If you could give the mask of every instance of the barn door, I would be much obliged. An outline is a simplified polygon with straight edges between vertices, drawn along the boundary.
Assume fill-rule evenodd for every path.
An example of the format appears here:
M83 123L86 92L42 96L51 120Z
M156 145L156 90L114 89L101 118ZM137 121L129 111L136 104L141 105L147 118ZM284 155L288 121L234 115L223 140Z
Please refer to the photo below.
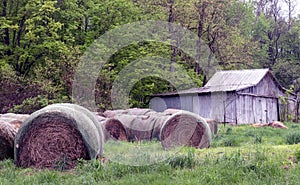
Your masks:
M255 117L255 122L258 123L266 123L267 121L267 103L266 99L262 98L257 98L259 97L255 98L254 107L255 111L253 112L255 112L254 119Z
M278 121L278 107L277 105L278 99L274 98L269 98L267 102L267 122L269 122L269 123L274 121Z

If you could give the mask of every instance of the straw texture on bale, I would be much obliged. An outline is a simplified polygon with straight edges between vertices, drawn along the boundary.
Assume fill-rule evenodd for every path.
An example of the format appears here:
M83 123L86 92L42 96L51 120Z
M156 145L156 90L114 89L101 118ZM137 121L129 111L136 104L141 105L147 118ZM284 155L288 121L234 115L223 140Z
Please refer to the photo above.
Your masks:
M154 111L150 109L146 109L134 108L135 109L119 110L111 110L104 112L106 116L117 119L121 122L126 130L128 141L144 140L148 140L157 139L161 141L164 148L168 149L176 146L180 146L185 145L192 146L198 148L206 148L210 146L211 140L211 131L210 126L215 129L214 121L210 121L211 125L208 125L205 119L196 114L186 111L175 109L167 109L162 113Z
M32 114L21 126L15 138L15 154L14 156L16 165L20 167L26 167L47 168L54 169L63 166L65 170L75 167L78 159L93 159L102 154L103 132L100 133L95 124L90 118L92 114L88 116L82 109L77 106L71 108L70 105L55 104L44 108Z
M8 123L12 125L17 129L21 126L22 122L23 122L30 116L27 114L19 114L9 113L5 113L7 114L2 114L0 117L0 121L3 121Z
M76 104L65 103L62 103L58 104L53 104L48 106L48 108L53 106L55 110L56 107L61 107L63 109L67 108L72 110L74 112L78 112L80 116L80 114L82 114L86 116L90 119L97 129L99 133L99 137L100 141L99 141L101 146L103 145L104 139L104 135L103 130L97 118L97 115L96 115L87 109L83 107ZM102 147L101 147L99 151L98 150L99 155L102 155L103 153Z
M162 146L167 149L179 146L185 145L194 147L199 148L206 148L210 146L211 138L211 132L209 127L205 120L196 114L185 111L179 111L176 113L171 115L166 121L162 127L160 135Z
M121 115L116 115L114 118L120 121L126 130L127 135L127 139L130 141L150 140L151 140L153 127L154 126L153 122L147 120L148 118L148 116L143 116L131 115L119 114Z
M127 110L119 109L115 110L106 110L103 114L103 116L108 118L112 118L117 115L123 114L127 114L129 112Z
M204 118L207 124L208 124L212 134L215 135L218 133L218 125L217 121L212 119L206 118ZM178 109L166 109L164 112L164 114L168 115L172 115L176 113L182 111Z
M17 131L16 130L12 125L6 122L2 121L0 121L0 160L1 160L14 157L14 138L16 134Z
M209 126L212 134L214 135L218 134L218 124L216 120L212 119L204 118L207 123Z
M153 113L157 113L151 109L134 108L130 108L132 109L128 109L124 110L123 109L113 110L108 110L103 113L104 116L110 118L114 117L114 116L122 114L131 115L137 115L135 116L142 115L148 115Z
M119 120L111 118L105 118L100 121L99 122L99 123L102 127L104 135L104 139L105 141L112 140L116 140L127 141L127 135L126 130L123 125ZM99 118L98 120L100 120Z

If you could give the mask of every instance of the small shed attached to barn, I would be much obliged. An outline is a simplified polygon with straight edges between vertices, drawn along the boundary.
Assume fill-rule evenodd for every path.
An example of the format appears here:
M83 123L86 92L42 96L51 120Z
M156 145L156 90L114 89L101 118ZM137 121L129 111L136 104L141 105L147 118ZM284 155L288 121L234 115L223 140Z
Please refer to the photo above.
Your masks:
M168 108L172 108L186 110L196 113L205 118L211 118L223 123L247 124L250 123L267 123L280 120L280 119L286 110L287 103L281 101L282 97L286 97L286 91L278 82L269 69L255 69L251 70L241 70L217 71L204 87L191 89L177 92L172 92L153 95L149 106L156 111L162 111ZM294 108L292 95L290 95L289 103L288 105L290 111Z

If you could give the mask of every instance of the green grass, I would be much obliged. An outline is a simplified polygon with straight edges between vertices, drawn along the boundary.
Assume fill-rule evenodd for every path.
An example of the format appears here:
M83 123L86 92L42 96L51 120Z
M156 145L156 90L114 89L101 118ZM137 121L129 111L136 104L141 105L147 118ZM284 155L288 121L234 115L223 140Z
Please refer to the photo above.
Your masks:
M288 129L276 129L267 127L261 128L254 128L250 126L220 126L220 131L213 141L211 148L207 149L197 149L185 147L179 150L173 155L160 149L156 142L128 143L121 143L120 146L115 144L109 143L105 144L105 154L108 158L113 154L109 150L119 153L121 157L125 157L132 152L137 161L147 160L161 152L161 156L169 159L148 165L136 166L130 166L114 160L104 164L100 160L80 161L76 169L62 172L58 171L16 168L11 160L7 160L0 162L0 184L73 184L168 184L250 184L299 184L300 180L300 144L287 144L291 138L297 138L297 133L300 133L300 128L298 124L287 123ZM139 149L144 147L144 151Z

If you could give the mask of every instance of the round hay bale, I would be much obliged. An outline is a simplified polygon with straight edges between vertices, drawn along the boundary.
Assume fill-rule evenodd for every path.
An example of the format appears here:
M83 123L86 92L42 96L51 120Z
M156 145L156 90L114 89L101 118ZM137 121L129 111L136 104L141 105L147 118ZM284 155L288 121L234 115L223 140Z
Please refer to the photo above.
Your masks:
M218 133L218 125L217 121L212 119L206 118L204 118L206 122L209 126L212 134L215 135ZM163 113L167 115L172 115L176 113L182 111L178 109L173 109L169 108L171 109L166 109Z
M120 121L116 119L111 118L107 118L109 119L106 119L99 123L104 127L102 127L104 131L105 135L105 141L111 140L109 139L116 140L127 141L127 135L126 130Z
M174 109L170 108L168 109L167 109L162 113L165 113L167 115L172 115L176 113L182 111L178 109Z
M108 110L103 113L104 116L110 118L112 118L116 116L117 115L123 114L132 115L146 115L156 113L155 111L151 109L141 108L130 108L132 109L128 109L124 110L123 109L115 110Z
M128 140L131 141L150 140L152 139L152 133L154 126L154 122L149 119L149 116L144 116L120 114L115 116L115 119L118 119L122 124L126 130Z
M104 142L105 142L111 139L114 140L119 140L123 141L127 140L127 137L126 130L120 121L116 119L110 118L106 118L101 116L97 113L95 113L98 123L101 127L103 132L104 138Z
M154 112L152 109L140 108L131 108L133 109L128 109L127 112L127 114L132 115L146 115L147 113Z
M47 106L49 107L53 106L54 108L58 106L62 107L64 109L66 107L71 109L80 113L82 113L88 117L93 123L97 129L99 133L100 141L101 146L102 146L104 142L104 135L103 130L97 118L98 118L97 114L91 112L87 109L81 106L75 104L65 103L61 103L59 104L54 104ZM102 147L100 147L100 150L98 151L99 155L101 155L103 154L103 150Z
M212 134L214 135L218 134L218 122L217 121L213 119L205 118L205 120L209 126Z
M210 146L211 140L211 132L209 127L205 120L196 114L185 111L178 111L178 112L170 116L162 126L160 136L162 145L165 149L169 149L178 146L184 146L182 145L191 146L197 148L206 148Z
M123 114L127 114L128 111L127 110L119 109L117 110L107 110L103 113L104 117L111 118L112 118L117 115Z
M5 160L3 159L12 158L13 160L14 154L14 139L17 131L16 130L12 125L6 122L2 121L0 121L0 160Z
M0 116L0 120L1 120L8 123L12 125L17 129L19 128L22 123L23 122L30 116L27 114L17 114L11 113L7 113L5 114L4 114Z
M154 124L152 134L152 139L156 139L160 141L161 140L160 135L161 129L163 125L169 117L169 116L162 114L160 114L156 113L158 114L153 114L150 116L153 121Z
M21 126L15 138L15 162L18 167L25 167L48 168L53 169L58 168L69 169L75 167L78 159L90 159L95 158L102 152L103 132L100 133L91 118L81 111L76 110L67 105L55 104L46 107L30 115Z

